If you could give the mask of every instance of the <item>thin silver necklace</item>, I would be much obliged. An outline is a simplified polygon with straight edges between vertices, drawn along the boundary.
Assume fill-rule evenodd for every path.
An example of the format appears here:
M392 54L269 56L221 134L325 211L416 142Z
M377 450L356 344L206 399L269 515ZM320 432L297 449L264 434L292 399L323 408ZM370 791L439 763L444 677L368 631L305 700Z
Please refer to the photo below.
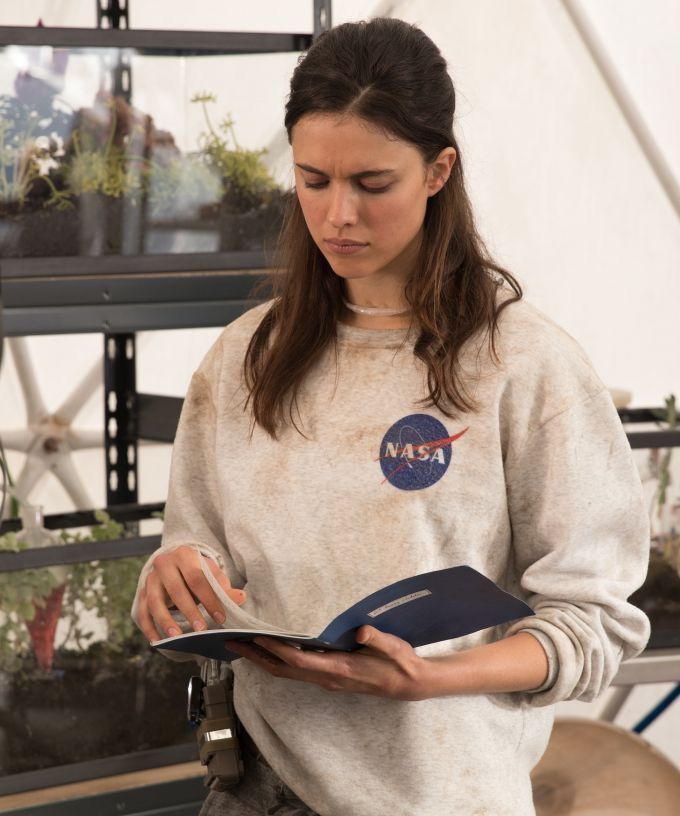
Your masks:
M383 308L363 306L350 303L347 300L343 299L344 306L354 313L366 316L379 317L387 317L401 315L410 311L410 308L398 309Z

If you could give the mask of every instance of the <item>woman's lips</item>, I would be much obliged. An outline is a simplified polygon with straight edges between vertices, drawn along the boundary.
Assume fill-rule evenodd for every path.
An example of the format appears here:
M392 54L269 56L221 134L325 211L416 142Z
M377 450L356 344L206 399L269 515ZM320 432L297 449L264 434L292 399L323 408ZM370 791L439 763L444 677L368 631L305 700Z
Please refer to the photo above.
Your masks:
M333 253L340 255L350 255L355 254L368 246L368 244L366 244L355 242L351 242L335 241L331 239L324 239L325 243Z

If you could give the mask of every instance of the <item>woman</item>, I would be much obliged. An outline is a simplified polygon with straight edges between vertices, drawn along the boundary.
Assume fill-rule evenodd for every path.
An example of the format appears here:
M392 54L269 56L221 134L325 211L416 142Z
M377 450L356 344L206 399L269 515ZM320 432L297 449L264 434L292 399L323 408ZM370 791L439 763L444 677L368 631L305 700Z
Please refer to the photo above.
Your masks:
M295 190L282 236L283 267L274 298L228 326L192 378L175 444L163 545L142 574L134 615L149 639L179 632L166 607L173 602L197 630L205 626L191 593L222 623L216 598L198 569L198 550L212 557L212 569L232 596L260 619L301 631L318 631L351 602L395 580L455 564L469 564L530 604L536 614L511 625L419 649L369 626L359 629L356 640L367 648L351 654L304 652L270 640L228 645L243 657L234 663L236 709L262 760L250 764L245 780L229 793L210 793L203 814L311 813L333 816L480 814L522 816L534 813L529 774L547 745L556 701L593 698L608 686L621 660L642 650L648 635L648 620L625 600L644 578L649 548L646 515L630 450L608 393L573 339L524 302L516 280L490 259L476 233L453 131L454 91L439 49L419 30L395 19L342 25L319 38L294 71L285 120L295 163Z

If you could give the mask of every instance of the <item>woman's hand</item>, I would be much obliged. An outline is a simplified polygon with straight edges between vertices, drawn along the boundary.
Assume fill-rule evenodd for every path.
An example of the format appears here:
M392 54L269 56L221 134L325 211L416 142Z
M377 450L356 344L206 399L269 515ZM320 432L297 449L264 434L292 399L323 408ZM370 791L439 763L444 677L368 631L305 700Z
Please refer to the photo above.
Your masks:
M422 700L435 695L432 673L435 667L432 661L419 657L406 641L368 626L362 626L357 633L357 642L367 647L357 652L318 652L299 649L272 638L258 637L251 643L227 641L228 650L239 654L273 676L312 683L332 692L361 693L408 701Z
M196 632L207 628L206 622L198 608L198 603L202 603L204 607L218 624L225 624L225 618L222 606L202 571L199 554L193 546L181 546L166 553L161 553L153 560L153 568L139 594L137 613L139 627L147 638L152 641L180 634L181 630L170 614L169 607L176 606ZM233 601L240 605L245 599L245 591L232 588L228 578L211 558L204 558L222 588Z

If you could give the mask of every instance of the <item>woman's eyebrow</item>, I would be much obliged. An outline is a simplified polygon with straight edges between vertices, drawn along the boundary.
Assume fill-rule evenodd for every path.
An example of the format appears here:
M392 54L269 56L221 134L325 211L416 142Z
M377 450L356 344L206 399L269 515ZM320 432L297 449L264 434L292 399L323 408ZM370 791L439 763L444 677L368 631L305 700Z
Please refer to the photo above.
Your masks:
M395 172L391 169L377 169L375 170L367 170L352 174L349 178L355 179L358 178L375 177ZM319 175L326 176L327 174L320 170L308 165L300 163L296 163L297 167L305 171Z

